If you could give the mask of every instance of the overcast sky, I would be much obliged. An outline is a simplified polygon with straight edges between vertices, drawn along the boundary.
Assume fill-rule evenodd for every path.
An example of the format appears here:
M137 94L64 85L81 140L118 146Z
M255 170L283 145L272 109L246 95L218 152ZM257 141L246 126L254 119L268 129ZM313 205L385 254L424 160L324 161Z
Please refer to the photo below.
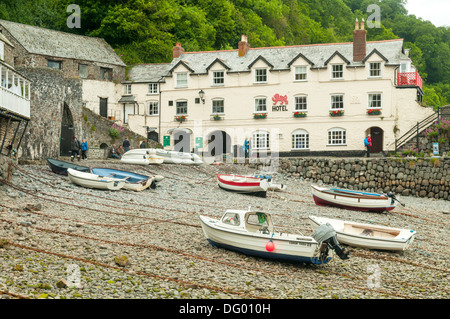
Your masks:
M406 8L409 14L412 14L425 20L431 21L436 27L443 26L450 26L449 19L450 21L450 0L407 0Z

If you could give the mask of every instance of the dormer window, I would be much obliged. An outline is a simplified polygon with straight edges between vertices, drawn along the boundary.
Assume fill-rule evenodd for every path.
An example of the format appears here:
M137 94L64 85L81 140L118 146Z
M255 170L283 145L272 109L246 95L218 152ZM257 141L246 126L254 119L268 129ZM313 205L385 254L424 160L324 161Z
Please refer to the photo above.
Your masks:
M224 71L213 71L213 79L212 84L216 86L219 86L224 85Z
M307 67L305 66L297 66L299 67L295 67L295 81L306 81L307 79Z
M267 69L265 68L257 68L259 69L255 69L255 83L267 83Z
M380 77L381 75L381 63L379 62L372 62L368 65L370 65L369 72L369 76L372 77Z
M179 88L183 88L188 86L188 83L187 72L182 72L184 73L177 73L176 76L176 87Z
M332 65L332 69L331 78L334 79L343 79L343 64L334 64L336 65Z

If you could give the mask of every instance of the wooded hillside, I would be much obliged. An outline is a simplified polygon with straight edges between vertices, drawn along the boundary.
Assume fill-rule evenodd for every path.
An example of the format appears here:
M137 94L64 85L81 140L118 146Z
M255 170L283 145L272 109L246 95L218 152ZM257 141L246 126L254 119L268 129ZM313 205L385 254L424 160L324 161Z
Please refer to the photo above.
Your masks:
M355 19L369 18L373 11L368 11L369 5L377 4L380 9L380 28L368 28L368 41L401 38L405 39L405 47L410 48L413 61L426 83L424 87L425 97L424 102L435 107L450 104L450 31L448 27L436 27L432 23L408 14L405 8L405 0L107 0L1 0L0 5L0 18L7 20L63 31L104 38L116 51L128 65L141 63L170 62L172 58L172 48L175 42L181 42L186 51L229 49L236 48L242 34L246 34L252 47L320 43L351 42ZM69 4L78 4L81 9L81 28L68 29L66 22L71 13L66 11Z

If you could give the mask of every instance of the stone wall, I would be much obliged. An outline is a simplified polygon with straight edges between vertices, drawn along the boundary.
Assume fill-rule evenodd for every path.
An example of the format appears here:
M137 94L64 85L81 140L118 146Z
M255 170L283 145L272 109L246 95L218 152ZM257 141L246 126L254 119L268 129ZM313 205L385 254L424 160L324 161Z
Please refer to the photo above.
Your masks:
M18 152L21 159L31 160L47 158L47 157L56 158L60 155L60 146L61 126L64 104L67 105L73 118L74 128L74 134L79 136L82 129L81 125L82 113L82 85L81 80L73 78L66 78L61 71L47 68L29 68L19 67L18 70L25 76L32 81L31 88L31 115L29 124Z
M126 136L130 141L132 148L139 148L140 142L147 139L146 137L135 133L124 127L122 132L119 137L116 138L110 137L109 130L113 127L114 121L109 120L93 112L87 108L83 107L82 109L83 115L82 123L83 129L83 134L81 138L85 138L88 143L89 148L88 157L91 158L105 158L109 156L109 152L111 145L115 144L117 146L121 145ZM151 141L149 148L161 148L162 146L158 142Z
M298 178L317 183L321 183L349 189L362 190L374 192L392 192L405 196L415 196L449 200L450 184L450 158L445 156L440 158L425 158L421 159L413 158L318 158L311 159L295 158L280 158L279 172L286 173Z

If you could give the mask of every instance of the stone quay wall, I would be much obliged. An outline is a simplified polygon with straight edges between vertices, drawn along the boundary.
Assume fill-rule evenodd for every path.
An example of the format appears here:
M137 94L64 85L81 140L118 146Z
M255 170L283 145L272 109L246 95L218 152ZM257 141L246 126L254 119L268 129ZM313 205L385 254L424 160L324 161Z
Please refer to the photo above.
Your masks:
M316 158L312 159L306 158L280 158L278 172L287 174L297 178L317 183L321 183L338 187L356 190L363 190L373 192L391 192L405 196L415 196L449 200L450 186L450 157L406 158ZM259 169L264 165L257 165Z

